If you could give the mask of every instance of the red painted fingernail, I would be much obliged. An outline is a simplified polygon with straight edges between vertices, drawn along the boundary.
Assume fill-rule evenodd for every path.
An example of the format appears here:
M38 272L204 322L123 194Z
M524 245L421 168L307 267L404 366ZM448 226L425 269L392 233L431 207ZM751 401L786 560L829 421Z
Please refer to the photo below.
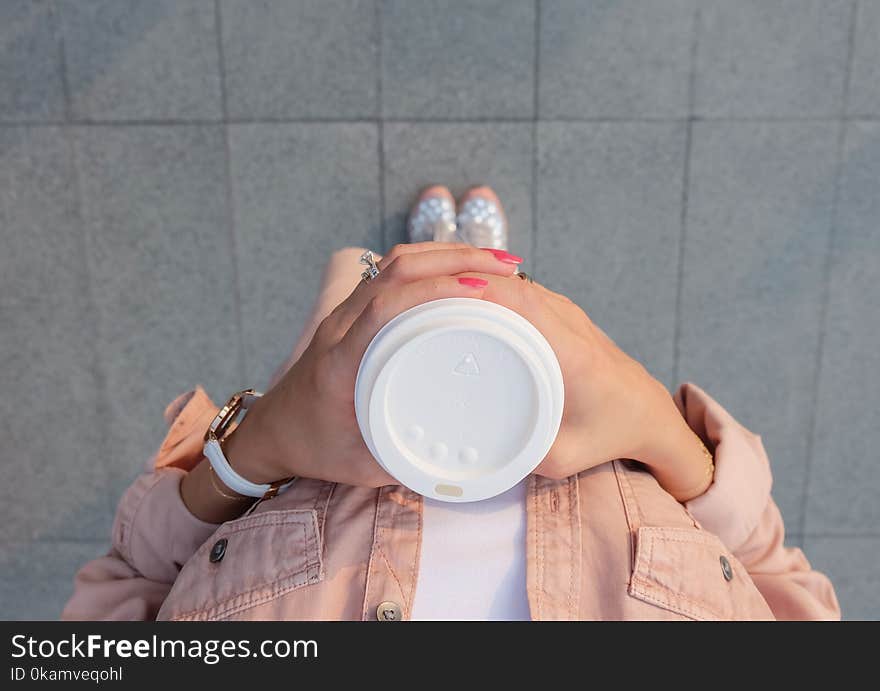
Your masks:
M488 285L488 281L484 279L476 277L461 277L457 279L460 284L474 288L483 288Z
M492 254L499 260L505 263L512 264L519 264L523 262L523 258L499 249L484 247L479 248Z

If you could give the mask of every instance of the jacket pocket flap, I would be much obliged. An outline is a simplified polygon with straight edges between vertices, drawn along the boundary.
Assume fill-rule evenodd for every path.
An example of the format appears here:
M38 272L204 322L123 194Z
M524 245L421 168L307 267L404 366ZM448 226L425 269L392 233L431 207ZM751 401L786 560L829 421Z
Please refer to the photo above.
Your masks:
M316 510L284 510L259 513L223 524L184 565L159 613L159 619L221 619L274 599L296 589L323 580L322 551Z
M634 597L694 619L703 620L772 619L772 613L743 566L715 535L695 529L662 527L642 527L637 530L635 558L629 593Z

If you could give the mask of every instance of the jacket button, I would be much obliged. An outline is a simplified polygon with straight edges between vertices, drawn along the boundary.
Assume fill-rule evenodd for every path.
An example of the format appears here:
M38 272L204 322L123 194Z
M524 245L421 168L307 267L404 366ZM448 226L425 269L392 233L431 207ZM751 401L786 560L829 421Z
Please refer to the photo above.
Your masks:
M224 558L227 546L227 539L223 538L217 541L213 546L209 554L209 562L214 563L220 562Z
M400 606L396 603L391 601L383 601L377 608L376 616L378 621L398 621L402 620L402 614Z
M724 579L729 582L733 579L734 573L731 565L727 558L721 554L720 559L721 568Z

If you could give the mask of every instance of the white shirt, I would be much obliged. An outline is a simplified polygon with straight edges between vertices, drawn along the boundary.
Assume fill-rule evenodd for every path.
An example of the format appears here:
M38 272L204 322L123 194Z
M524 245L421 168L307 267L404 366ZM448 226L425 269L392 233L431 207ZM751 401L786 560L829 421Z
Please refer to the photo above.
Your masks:
M504 493L484 501L465 503L442 502L424 498L422 543L416 591L411 618L417 620L529 620L530 614L526 590L526 479Z

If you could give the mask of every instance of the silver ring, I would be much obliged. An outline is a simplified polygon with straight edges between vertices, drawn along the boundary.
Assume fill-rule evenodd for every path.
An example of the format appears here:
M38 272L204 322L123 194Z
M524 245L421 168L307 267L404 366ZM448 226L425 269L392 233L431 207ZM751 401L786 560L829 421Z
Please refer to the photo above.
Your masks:
M378 276L380 272L371 250L367 250L360 256L359 263L366 265L368 268L363 271L361 275L364 282L369 282Z
M529 274L525 272L521 271L520 270L517 274L517 276L522 280L527 281L530 283L534 283L534 278Z

